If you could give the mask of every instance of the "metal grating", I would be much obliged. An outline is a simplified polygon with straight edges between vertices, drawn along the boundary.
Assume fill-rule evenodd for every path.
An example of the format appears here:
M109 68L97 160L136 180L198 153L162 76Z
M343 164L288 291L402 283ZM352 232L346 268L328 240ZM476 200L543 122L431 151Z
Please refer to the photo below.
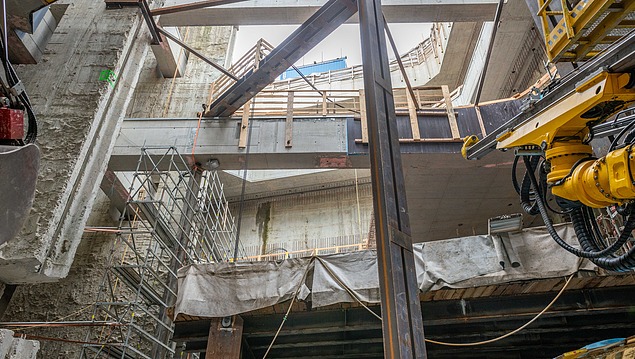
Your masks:
M121 215L116 237L111 250L109 267L104 276L94 308L92 321L107 320L121 325L91 331L87 333L86 342L100 344L85 344L80 358L156 359L171 358L176 354L175 346L171 341L173 326L166 309L175 304L177 285L177 270L181 267L193 263L233 261L236 248L240 257L244 257L244 250L241 245L237 246L236 225L225 198L222 185L216 172L193 168L174 148L152 149L142 149L136 171L131 175L128 200L124 211Z

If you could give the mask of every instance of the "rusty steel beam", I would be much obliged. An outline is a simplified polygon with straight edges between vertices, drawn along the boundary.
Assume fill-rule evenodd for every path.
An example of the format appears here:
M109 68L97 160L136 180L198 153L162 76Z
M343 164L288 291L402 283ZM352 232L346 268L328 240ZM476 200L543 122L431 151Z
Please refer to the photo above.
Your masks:
M158 31L158 27L155 21L152 17L150 12L150 8L146 0L140 0L138 1L140 9L149 29L152 39L152 44L159 44L163 41Z
M416 275L402 164L389 65L387 46L384 33L385 25L381 9L381 0L358 0L359 11L366 106L369 134L369 144L375 225L382 314L383 340L384 358L426 358L423 325Z
M236 76L227 70L223 67L215 63L199 52L186 44L175 36L170 33L161 27L157 27L157 31L161 34L173 41L180 46L216 69L221 72L225 75L231 78L235 81L240 80Z
M282 43L274 49L260 62L260 66L255 70L250 72L217 98L210 106L204 117L228 117L255 96L309 51L357 12L357 4L355 0L330 0L308 19Z

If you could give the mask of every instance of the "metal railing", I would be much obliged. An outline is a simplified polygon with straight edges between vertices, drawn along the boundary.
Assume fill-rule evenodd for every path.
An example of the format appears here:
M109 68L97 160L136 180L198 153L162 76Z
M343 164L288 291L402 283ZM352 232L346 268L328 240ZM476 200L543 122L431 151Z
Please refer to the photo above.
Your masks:
M285 147L292 147L293 139L293 119L304 116L313 118L320 117L347 116L357 118L361 121L362 137L356 142L368 143L368 129L365 108L364 90L326 90L322 91L308 90L263 90L239 110L235 112L233 116L242 118L238 144L239 148L245 148L247 144L248 121L274 117L286 118L285 141ZM447 86L427 86L414 89L414 101L405 88L392 89L395 105L395 110L398 115L407 115L410 120L412 138L401 139L402 142L411 142L424 141L421 136L419 128L419 116L435 116L446 117L449 123L452 134L452 138L426 138L425 141L454 141L460 139L455 112L452 102L453 97L458 95L460 88L450 92Z
M451 28L451 23L436 23L432 25L430 36L400 57L405 68L412 68L433 60L439 64L441 63L441 56L445 50L445 44ZM306 76L312 84L316 86L329 84L340 81L357 80L363 79L363 70L361 64L346 68L308 75ZM305 80L301 78L295 78L284 80L276 81L269 86L270 89L279 90L291 90L306 89L308 86ZM399 72L399 66L396 59L390 62L390 72Z

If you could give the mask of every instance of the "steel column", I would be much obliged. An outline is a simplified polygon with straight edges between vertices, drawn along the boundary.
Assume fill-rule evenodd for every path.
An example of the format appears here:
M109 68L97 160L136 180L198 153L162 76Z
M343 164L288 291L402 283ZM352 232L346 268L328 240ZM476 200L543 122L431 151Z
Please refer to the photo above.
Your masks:
M384 30L385 26L381 8L381 0L358 0L364 79L364 85L369 133L369 143L374 212L381 300L384 352L384 358L426 358L422 317L418 293L410 227L407 207L394 104L387 48Z

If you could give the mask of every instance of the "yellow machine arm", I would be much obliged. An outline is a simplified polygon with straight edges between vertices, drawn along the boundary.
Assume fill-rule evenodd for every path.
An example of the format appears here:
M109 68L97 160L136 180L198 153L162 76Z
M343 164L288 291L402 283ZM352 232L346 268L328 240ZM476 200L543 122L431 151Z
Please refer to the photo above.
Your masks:
M571 253L590 260L600 267L614 271L628 271L635 268L635 240L632 233L635 228L635 114L619 122L625 124L620 133L613 138L606 154L596 158L590 143L601 124L620 111L627 109L635 103L635 33L631 33L602 53L541 94L541 98L495 131L480 140L475 136L466 136L461 153L467 159L479 159L493 149L514 150L516 155L514 168L521 159L527 169L522 181L518 181L514 170L511 178L520 197L523 209L533 215L540 214L550 234L557 243ZM572 223L581 248L575 247L561 239L553 226L548 210L567 216ZM610 231L603 227L596 219L601 208L608 208L612 223ZM549 193L554 196L561 210L554 210L546 199ZM596 2L581 0L580 4L588 5Z
M552 194L568 200L581 202L587 206L597 208L605 207L616 203L620 204L635 199L635 185L632 180L635 176L629 169L635 170L635 157L630 154L632 145L612 151L605 156L596 160L592 160L593 151L590 145L585 142L590 136L590 125L606 120L609 116L635 101L635 92L632 75L627 73L609 73L601 71L579 85L573 92L520 126L503 134L497 138L497 149L522 149L539 148L545 152L545 157L550 166L550 170L547 176L547 184L552 185Z

